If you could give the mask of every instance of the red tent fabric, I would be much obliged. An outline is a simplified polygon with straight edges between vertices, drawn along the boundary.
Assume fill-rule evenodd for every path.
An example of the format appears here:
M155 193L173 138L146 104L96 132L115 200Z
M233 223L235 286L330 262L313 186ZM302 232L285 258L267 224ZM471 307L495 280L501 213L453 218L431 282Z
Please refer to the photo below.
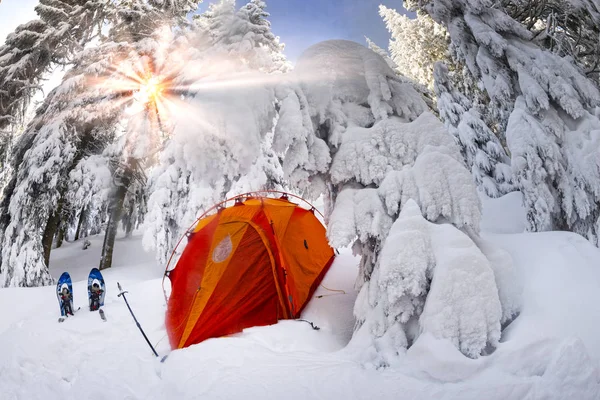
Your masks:
M272 324L281 319L297 319L334 259L334 250L329 246L325 233L325 228L311 210L307 210L284 198L277 199L261 197L245 199L200 220L189 237L189 241L176 266L168 275L171 281L172 292L168 302L166 325L172 348L183 348L210 338L236 333L248 327Z

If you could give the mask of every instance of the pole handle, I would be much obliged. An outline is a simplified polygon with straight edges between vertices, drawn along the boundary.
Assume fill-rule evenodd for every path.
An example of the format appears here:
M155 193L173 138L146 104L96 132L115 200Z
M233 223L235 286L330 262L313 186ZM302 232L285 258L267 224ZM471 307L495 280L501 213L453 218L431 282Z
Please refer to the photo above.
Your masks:
M123 291L123 290L119 282L117 282L118 287L120 294L119 292L118 297L120 297L125 294L129 292L127 291Z

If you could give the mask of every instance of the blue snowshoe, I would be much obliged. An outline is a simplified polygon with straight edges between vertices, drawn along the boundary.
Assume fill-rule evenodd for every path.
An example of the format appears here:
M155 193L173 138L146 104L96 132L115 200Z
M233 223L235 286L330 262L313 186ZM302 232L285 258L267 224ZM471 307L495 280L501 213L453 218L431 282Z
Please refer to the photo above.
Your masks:
M103 277L101 273L97 268L93 268L90 272L88 279L88 296L90 311L96 311L100 309L104 305L105 291L105 282ZM101 316L103 313L101 311Z
M68 272L64 272L60 277L57 284L57 298L58 298L61 315L62 317L66 317L70 315L74 315L73 299L72 288L72 283L71 278Z

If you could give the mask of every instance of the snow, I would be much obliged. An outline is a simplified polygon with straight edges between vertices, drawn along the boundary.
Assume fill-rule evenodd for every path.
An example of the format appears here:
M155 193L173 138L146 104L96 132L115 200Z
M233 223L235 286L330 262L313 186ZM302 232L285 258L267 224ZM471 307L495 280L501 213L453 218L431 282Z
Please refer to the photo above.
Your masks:
M59 312L53 287L0 289L0 386L3 399L169 399L173 398L246 399L388 399L407 398L430 399L600 399L600 267L600 251L580 236L565 232L522 233L525 225L520 195L513 193L498 199L483 199L482 240L508 253L515 265L518 279L523 285L522 312L503 333L499 346L493 353L475 360L463 356L450 341L436 339L433 334L424 333L388 368L379 370L360 363L356 347L348 346L354 326L352 309L357 295L353 288L358 260L344 248L323 281L325 288L345 290L344 294L319 287L315 295L326 295L310 302L302 317L322 328L316 331L303 321L281 321L273 326L251 328L231 337L214 339L170 353L163 321L165 306L160 283L163 268L155 262L152 254L143 252L139 231L132 238L116 240L115 267L103 272L108 285L105 306L107 323L85 309L85 278L98 259L102 237L90 237L91 247L82 251L81 242L67 243L52 253L51 272L55 278L66 269L74 279L75 306L83 307L75 316L57 324ZM170 354L163 364L155 359L136 327L122 299L117 297L116 282L120 282L139 321L160 355Z
M483 217L480 223L480 230L484 232L495 233L521 233L526 231L526 212L522 205L523 198L521 192L511 192L500 198L492 199L481 193L480 194L483 210Z

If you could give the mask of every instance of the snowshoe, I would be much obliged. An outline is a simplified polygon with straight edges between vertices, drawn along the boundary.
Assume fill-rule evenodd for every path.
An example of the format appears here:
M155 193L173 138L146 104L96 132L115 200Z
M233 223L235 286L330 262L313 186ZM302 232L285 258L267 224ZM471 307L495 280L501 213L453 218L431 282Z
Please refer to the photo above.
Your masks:
M104 304L105 292L105 284L104 279L101 273L97 268L93 268L90 272L88 278L88 295L89 305L90 311L96 311L100 309Z
M72 283L71 278L68 272L64 272L60 277L57 284L57 298L58 298L61 316L65 317L69 315L74 315L73 299L72 288Z

